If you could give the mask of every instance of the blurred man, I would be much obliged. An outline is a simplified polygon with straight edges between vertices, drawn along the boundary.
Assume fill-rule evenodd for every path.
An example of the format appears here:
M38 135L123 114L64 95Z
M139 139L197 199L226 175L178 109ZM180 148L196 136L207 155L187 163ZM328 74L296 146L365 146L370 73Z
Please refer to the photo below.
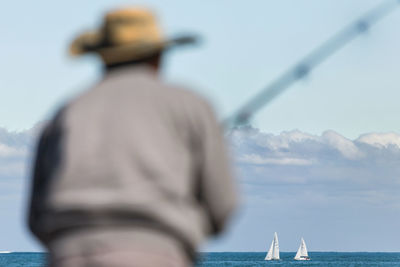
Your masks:
M170 47L192 41L191 37L166 40L162 37L152 14L145 9L123 9L108 13L100 29L80 36L71 44L71 54L78 55L93 52L99 54L104 63L105 77L91 89L64 105L44 129L37 150L33 179L29 223L30 229L50 252L50 265L59 267L70 266L169 266L173 267L190 266L193 262L196 248L207 236L219 233L234 209L236 197L232 178L227 160L222 133L211 108L205 101L189 91L165 84L158 78L161 54Z

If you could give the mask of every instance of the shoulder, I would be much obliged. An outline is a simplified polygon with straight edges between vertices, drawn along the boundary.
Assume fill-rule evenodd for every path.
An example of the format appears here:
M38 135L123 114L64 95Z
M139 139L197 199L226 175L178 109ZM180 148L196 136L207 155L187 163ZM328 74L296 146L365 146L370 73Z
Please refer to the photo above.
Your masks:
M214 114L214 109L209 100L208 100L203 96L191 89L186 87L178 86L173 86L167 85L169 91L173 91L177 95L179 100L182 104L186 105L189 109L194 111L195 112L210 114L210 113Z
M190 125L190 128L200 135L204 134L211 129L222 131L215 109L208 99L192 90L187 89L182 87L175 87L175 89L180 95L180 102L174 105L180 109L180 112L184 112L186 119Z

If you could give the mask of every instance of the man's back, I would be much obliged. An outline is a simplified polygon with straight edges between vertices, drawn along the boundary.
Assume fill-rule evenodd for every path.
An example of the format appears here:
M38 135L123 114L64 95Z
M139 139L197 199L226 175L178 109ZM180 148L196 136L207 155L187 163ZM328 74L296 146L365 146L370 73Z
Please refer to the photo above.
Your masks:
M123 67L109 72L103 81L92 89L67 104L45 130L38 151L30 224L32 231L48 244L61 233L95 227L141 227L166 233L183 244L184 249L191 253L208 234L219 232L235 205L235 193L226 157L221 133L212 111L206 102L190 92L163 84L148 67Z

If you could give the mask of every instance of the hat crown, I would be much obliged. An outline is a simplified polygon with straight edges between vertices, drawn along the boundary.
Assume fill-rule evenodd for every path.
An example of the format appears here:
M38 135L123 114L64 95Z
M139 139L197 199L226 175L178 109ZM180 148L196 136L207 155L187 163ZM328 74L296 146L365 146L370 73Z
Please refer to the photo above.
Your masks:
M102 30L104 41L107 45L124 45L129 44L146 45L159 42L163 39L155 18L151 12L145 9L123 9L110 12L105 16Z

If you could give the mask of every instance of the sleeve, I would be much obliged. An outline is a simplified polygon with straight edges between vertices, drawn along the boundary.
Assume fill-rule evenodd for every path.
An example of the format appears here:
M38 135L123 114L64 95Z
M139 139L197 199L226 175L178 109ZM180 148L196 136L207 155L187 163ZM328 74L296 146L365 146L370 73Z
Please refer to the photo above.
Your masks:
M39 238L43 242L44 238L41 233L41 218L43 213L44 207L45 190L47 178L46 177L46 169L45 165L46 157L46 152L48 145L47 139L47 135L48 129L45 129L42 134L39 140L36 151L33 168L32 176L31 189L31 193L28 214L28 224L29 228L33 234Z
M45 222L45 218L48 213L48 191L51 181L60 165L61 157L61 152L62 134L60 118L61 116L61 112L57 114L54 120L45 127L39 139L34 160L30 193L30 200L28 214L28 226L31 231L41 242L46 243L49 237L49 230Z
M227 152L224 138L221 126L217 122L216 117L211 107L206 103L200 123L200 144L201 146L199 188L199 197L208 214L211 226L211 230L212 234L217 234L223 230L226 223L236 208L237 200L237 191L235 181L231 171L231 166Z

